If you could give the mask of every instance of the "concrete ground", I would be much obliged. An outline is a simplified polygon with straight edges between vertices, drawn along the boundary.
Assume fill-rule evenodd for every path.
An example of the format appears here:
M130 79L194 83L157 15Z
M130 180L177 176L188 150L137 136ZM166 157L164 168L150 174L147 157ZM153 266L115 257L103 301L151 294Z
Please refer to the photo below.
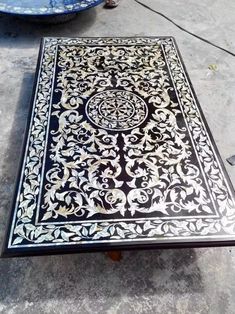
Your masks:
M193 313L230 314L235 313L235 247L220 248L125 252L121 263L114 263L101 253L9 259L0 260L0 313L105 313L109 314L156 313ZM52 26L33 24L7 16L0 16L0 161L0 243L2 240L12 197L23 134L27 116L40 38L44 36L118 36L171 35L175 36L202 107L231 179L235 186L235 168L226 163L226 158L235 154L235 58L181 31L161 17L143 8L132 0L122 0L120 6L113 10L106 10L101 6L79 14L76 19L65 24ZM235 2L231 0L222 1L216 0L141 0L145 3L169 16L186 28L226 48L235 52L234 34L235 30ZM216 64L217 70L209 70L210 64Z

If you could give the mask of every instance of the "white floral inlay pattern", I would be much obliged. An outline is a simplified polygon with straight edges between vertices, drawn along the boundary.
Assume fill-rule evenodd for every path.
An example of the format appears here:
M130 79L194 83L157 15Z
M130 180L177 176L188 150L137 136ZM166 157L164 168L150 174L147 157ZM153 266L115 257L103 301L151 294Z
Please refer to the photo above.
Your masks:
M235 209L233 192L218 158L214 146L208 133L172 38L94 38L72 39L49 38L44 41L40 70L28 139L8 246L10 248L32 246L101 243L109 243L135 241L172 241L186 239L230 238L235 235ZM45 160L51 165L45 172ZM102 219L96 219L96 214L102 214ZM53 86L54 78L56 85L55 91ZM121 215L116 219L111 215ZM87 118L84 114L86 106Z

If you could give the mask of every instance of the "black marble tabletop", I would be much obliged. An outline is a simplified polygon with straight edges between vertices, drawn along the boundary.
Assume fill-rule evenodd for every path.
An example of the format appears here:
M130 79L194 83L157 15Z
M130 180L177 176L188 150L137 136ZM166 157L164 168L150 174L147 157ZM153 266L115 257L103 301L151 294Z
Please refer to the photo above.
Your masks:
M235 215L234 192L206 123L173 38L150 37L146 38L45 38L42 42L39 58L34 94L16 189L3 255L8 256L61 253L138 248L224 245L235 243Z

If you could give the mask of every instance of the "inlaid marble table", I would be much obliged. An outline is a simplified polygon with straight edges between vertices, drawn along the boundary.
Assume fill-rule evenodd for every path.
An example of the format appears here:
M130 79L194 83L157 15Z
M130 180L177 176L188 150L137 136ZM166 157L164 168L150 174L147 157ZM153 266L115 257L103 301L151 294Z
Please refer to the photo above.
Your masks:
M234 192L206 123L173 38L152 37L148 38L46 38L42 40L30 117L26 132L19 174L3 252L3 256L12 256L142 248L191 247L218 245L233 245L235 241L235 215Z

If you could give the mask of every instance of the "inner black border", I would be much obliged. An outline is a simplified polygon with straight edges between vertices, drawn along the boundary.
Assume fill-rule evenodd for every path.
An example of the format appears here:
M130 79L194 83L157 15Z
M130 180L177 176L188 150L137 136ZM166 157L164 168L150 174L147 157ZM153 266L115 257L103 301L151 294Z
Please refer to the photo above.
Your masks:
M229 235L220 239L216 239L207 237L198 239L183 239L171 240L170 238L161 242L157 242L153 240L147 242L135 240L127 242L117 241L119 242L101 243L92 243L80 245L80 244L61 245L55 244L54 246L26 247L8 248L8 241L10 236L11 224L14 215L15 203L17 199L17 193L19 185L20 177L24 159L24 154L27 142L34 100L37 84L37 80L40 68L40 61L42 56L44 45L44 37L41 40L35 76L33 90L30 103L30 108L24 134L24 139L21 151L21 160L18 166L18 174L15 181L15 187L13 200L7 223L7 228L2 249L1 257L11 257L28 256L41 255L64 254L92 252L115 250L144 249L152 249L157 248L161 249L174 248L187 248L202 247L225 246L235 245L235 236ZM171 36L147 36L137 37L135 38L147 38L172 39L187 79L203 122L204 122L206 131L210 139L225 178L231 190L233 199L235 199L235 194L233 186L225 167L204 115L201 107L190 79L177 44L175 38ZM127 39L132 39L136 37L131 36L129 37L116 37L114 38ZM79 37L83 39L89 38L92 39L97 37L87 37ZM106 39L110 39L110 37L99 37L97 38ZM72 39L78 39L76 38L68 37Z

